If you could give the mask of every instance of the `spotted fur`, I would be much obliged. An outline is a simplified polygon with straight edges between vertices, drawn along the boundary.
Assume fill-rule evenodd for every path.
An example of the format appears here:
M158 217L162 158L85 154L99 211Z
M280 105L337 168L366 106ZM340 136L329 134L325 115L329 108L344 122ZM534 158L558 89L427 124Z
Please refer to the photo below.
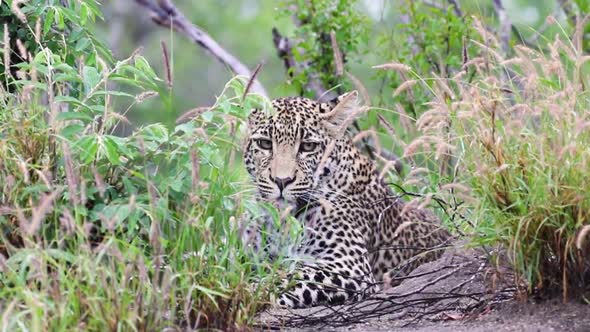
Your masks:
M381 179L373 162L356 149L344 130L359 110L356 91L327 103L321 103L300 97L276 99L272 101L273 111L252 110L248 122L248 136L244 154L245 165L257 188L259 200L287 205L292 208L291 213L306 226L302 244L298 252L312 257L314 261L300 264L291 278L295 286L284 291L277 300L279 305L292 308L341 303L349 299L359 299L378 290L378 285L395 285L405 275L419 265L440 256L440 246L448 239L448 233L440 227L438 219L429 211L406 206Z

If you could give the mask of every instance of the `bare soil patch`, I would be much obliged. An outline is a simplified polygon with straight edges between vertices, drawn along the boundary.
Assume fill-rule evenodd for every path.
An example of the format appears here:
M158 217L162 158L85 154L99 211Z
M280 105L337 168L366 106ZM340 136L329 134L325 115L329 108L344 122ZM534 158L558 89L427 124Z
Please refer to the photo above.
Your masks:
M590 331L590 306L579 303L563 303L559 300L536 303L517 303L514 299L513 275L510 269L504 266L491 266L484 251L459 247L449 250L439 260L420 266L398 286L380 293L365 301L338 306L291 310L271 309L261 314L258 327L263 330L272 329L306 331L447 331L451 332L474 331Z

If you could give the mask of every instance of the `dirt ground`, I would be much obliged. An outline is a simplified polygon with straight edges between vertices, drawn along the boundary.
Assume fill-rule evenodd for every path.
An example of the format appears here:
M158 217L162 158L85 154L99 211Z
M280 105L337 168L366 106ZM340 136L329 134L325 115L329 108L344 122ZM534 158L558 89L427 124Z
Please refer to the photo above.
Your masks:
M366 323L358 324L347 327L324 329L328 331L353 331L357 332L366 331L406 331L425 332L429 331L446 332L506 332L510 331L543 332L573 331L586 332L590 331L590 309L587 305L570 303L564 304L558 301L538 304L529 303L525 304L511 303L505 303L487 313L481 314L474 318L461 320L451 320L435 322L421 322L416 325L404 326L407 320L394 321L372 320ZM307 329L292 329L297 330L318 331L311 327Z
M590 332L590 306L579 303L562 303L561 299L551 300L538 303L518 303L514 298L514 289L511 282L513 276L509 268L488 265L487 254L479 250L459 248L447 251L438 261L426 264L413 271L411 276L399 285L363 302L339 306L291 310L272 309L259 316L259 330L314 331L410 331L475 332L492 331L496 332L513 331L583 331Z

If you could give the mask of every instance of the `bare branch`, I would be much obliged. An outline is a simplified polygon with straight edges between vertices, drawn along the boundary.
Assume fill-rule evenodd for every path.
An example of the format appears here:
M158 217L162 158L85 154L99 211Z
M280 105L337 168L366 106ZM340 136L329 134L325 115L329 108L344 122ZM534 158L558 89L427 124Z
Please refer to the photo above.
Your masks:
M226 50L218 43L206 32L189 21L175 6L171 0L158 0L155 2L151 0L134 0L140 5L150 11L152 20L159 25L164 27L171 28L182 34L203 48L221 63L228 67L234 74L251 77L252 74L248 67L233 55ZM266 90L257 80L253 80L251 90L256 93L267 96Z
M501 0L493 0L494 8L497 14L500 26L498 35L499 34L501 45L504 55L507 55L510 50L509 44L511 35L512 28L512 24L509 18L503 5Z
M252 86L256 80L256 78L261 69L262 69L263 65L262 63L259 63L254 70L251 76L248 80L242 96L242 102L245 99L252 87Z
M459 3L455 0L448 0L449 4L452 6L455 13L458 17L462 17L463 15L463 14L460 8Z

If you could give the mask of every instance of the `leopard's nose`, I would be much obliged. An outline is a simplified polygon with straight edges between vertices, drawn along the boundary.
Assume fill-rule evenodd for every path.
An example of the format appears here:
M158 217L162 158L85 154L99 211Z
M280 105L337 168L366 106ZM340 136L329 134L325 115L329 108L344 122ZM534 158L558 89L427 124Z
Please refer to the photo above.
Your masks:
M294 177L290 177L282 178L276 177L275 176L274 181L277 185L280 191L283 191L286 186L294 182L295 178Z

